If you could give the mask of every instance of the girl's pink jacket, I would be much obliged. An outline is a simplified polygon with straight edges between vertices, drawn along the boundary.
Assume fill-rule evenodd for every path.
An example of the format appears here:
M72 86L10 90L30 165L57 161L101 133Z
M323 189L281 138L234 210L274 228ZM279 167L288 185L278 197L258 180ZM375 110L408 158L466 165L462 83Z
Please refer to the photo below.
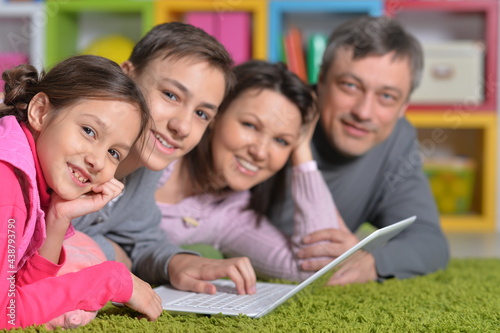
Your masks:
M132 293L132 282L130 274L124 265L116 262L107 262L72 273L55 277L67 257L63 248L59 263L55 264L40 256L38 251L46 237L45 230L44 210L49 204L50 196L38 163L34 139L26 126L20 125L12 115L0 118L0 287L2 293L0 297L0 328L24 327L35 324L42 324L66 312L77 309L93 311L100 309L110 300L123 303L129 301ZM74 231L71 227L67 237Z

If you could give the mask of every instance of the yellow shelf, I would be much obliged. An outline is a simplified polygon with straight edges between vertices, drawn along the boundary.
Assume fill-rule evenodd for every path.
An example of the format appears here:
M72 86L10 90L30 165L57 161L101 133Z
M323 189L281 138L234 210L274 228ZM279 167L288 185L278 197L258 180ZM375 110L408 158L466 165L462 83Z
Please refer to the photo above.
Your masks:
M495 231L496 171L496 152L497 130L497 116L494 112L489 113L440 111L435 113L429 112L416 112L414 111L407 114L409 121L418 129L431 129L431 137L426 139L428 145L434 143L437 147L441 142L446 134L456 130L480 130L482 134L481 155L481 170L478 172L480 188L478 209L479 213L475 214L459 215L441 215L441 221L443 228L448 231Z
M480 215L441 215L441 225L445 231L470 232L490 232L495 231L494 216L488 216L485 214Z
M267 24L267 10L268 0L262 0L229 1L211 0L185 0L181 1L175 0L155 1L155 24L159 24L174 21L182 21L182 15L187 12L192 11L206 11L217 12L240 11L250 12L252 15L252 59L258 59L265 60L267 56L266 48L267 42L267 33L268 29Z

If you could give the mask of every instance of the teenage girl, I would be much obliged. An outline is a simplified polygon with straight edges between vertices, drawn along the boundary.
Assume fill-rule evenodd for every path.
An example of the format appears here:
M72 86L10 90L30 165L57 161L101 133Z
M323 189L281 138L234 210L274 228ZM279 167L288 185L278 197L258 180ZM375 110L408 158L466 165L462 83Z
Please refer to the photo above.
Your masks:
M156 25L136 44L129 59L120 66L144 90L151 111L153 122L147 133L144 149L133 149L125 161L118 167L115 177L125 182L125 189L121 197L100 211L78 218L75 222L76 229L88 235L97 243L107 259L127 263L139 277L152 284L169 283L178 289L199 292L216 293L215 287L209 281L221 277L234 278L239 285L254 286L255 276L246 258L233 258L223 261L204 258L169 242L160 227L161 215L154 199L154 193L161 173L155 171L163 170L173 161L185 155L198 144L206 129L213 120L224 97L233 85L232 59L221 43L199 28L180 22L171 22Z

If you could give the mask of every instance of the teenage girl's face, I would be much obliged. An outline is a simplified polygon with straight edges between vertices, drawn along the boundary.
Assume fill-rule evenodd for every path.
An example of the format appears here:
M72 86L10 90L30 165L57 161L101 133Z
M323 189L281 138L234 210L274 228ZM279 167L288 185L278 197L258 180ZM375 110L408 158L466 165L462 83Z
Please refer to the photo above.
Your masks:
M38 125L30 123L35 128L36 148L42 171L49 187L65 200L72 200L90 191L95 186L106 182L112 179L120 161L126 157L140 132L140 115L136 106L126 102L120 101L85 99L75 104L67 109L63 110L54 118L50 119L49 112L44 115Z
M235 99L221 117L215 121L211 146L212 148L214 168L224 183L233 190L246 190L268 179L280 170L286 163L300 135L301 123L301 117L299 109L285 97L279 93L267 89L263 90L249 89Z
M203 61L195 61L191 59L176 59L157 57L149 63L140 74L134 73L132 63L126 62L122 67L143 89L147 97L154 122L147 139L146 147L142 151L140 159L143 165L152 170L160 170L165 168L173 161L185 155L198 144L207 127L215 116L224 96L226 83L222 71Z

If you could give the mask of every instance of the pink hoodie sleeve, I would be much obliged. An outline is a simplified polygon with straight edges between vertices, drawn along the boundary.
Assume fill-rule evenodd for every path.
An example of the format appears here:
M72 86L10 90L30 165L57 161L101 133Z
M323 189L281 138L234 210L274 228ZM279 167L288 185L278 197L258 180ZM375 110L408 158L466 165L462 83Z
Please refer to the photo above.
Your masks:
M64 264L66 260L66 256L64 246L61 251L60 259L58 265L52 262L43 257L37 252L33 256L27 260L23 266L17 273L17 284L20 286L33 283L37 281L48 277L52 277L56 276Z
M26 226L27 216L27 210L22 188L12 166L4 162L0 162L0 187L3 191L0 191L0 224L4 226L0 232L0 239L5 240L7 247L2 250L6 251L0 253L7 263L10 259L16 259L13 253L16 249L15 244L21 241ZM65 258L64 248L61 253L60 265L56 265L42 257L37 253L27 260L21 269L16 274L16 280L18 285L24 285L46 277L55 276L64 262Z
M26 327L35 324L43 324L64 313L77 309L89 311L95 311L101 308L109 301L114 301L122 303L128 302L132 294L132 282L131 275L123 264L109 261L98 265L86 268L80 271L56 277L46 278L33 283L20 287L15 284L15 274L1 274L0 288L6 291L0 304L6 311L6 316L2 316L0 320L0 328Z
M26 209L21 188L11 166L0 162L0 185L2 189L0 193L0 288L2 292L0 298L0 328L26 327L35 324L43 324L56 317L71 310L80 309L94 311L103 307L108 301L125 302L129 301L132 293L132 282L131 275L123 264L115 262L107 262L72 273L57 277L48 277L57 272L59 266L48 262L37 254L29 260L23 268L23 273L20 280L17 275L15 258L16 254L15 247L16 237L20 237L26 221Z

